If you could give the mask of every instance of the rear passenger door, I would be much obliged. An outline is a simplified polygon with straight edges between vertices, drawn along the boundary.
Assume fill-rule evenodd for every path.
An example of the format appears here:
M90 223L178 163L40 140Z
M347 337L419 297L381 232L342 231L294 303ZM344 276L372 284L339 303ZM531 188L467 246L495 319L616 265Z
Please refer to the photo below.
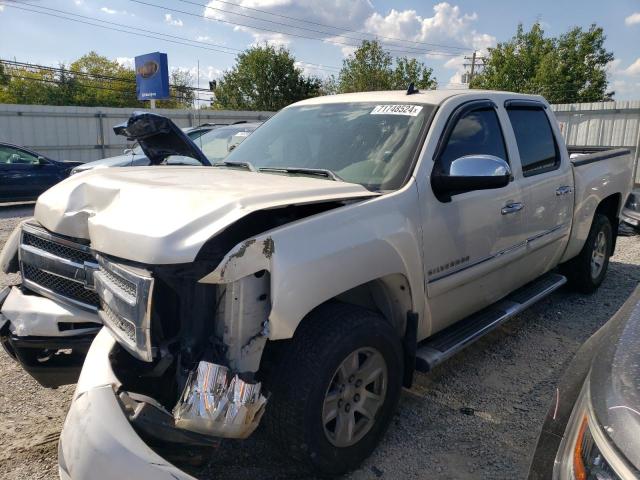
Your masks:
M526 230L527 242L527 271L531 280L548 271L556 265L564 250L571 226L574 196L572 171L568 159L563 153L558 138L559 133L555 120L543 103L526 100L512 100L505 103L506 110L511 124L517 147L517 154L522 170L522 185L524 192L523 226Z

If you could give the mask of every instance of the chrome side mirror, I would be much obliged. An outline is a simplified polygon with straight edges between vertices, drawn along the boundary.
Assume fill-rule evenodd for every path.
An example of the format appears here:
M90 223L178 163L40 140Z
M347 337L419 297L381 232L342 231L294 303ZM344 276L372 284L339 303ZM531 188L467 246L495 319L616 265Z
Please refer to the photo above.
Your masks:
M446 201L453 194L476 190L501 188L509 184L512 174L509 164L504 160L496 156L479 154L464 156L456 159L451 162L448 172L440 172L435 169L431 179L432 187L436 195L443 196Z

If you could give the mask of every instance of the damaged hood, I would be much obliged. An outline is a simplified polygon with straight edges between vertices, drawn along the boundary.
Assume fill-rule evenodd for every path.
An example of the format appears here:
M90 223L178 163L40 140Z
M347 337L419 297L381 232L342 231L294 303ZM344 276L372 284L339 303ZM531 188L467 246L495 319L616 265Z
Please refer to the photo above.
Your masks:
M134 112L126 122L113 128L115 134L125 136L128 140L138 142L151 165L160 165L168 156L184 156L193 158L206 166L212 165L204 154L187 135L168 118L156 114L144 112Z
M190 263L207 240L244 216L254 211L289 205L376 196L361 185L315 178L297 177L210 167L164 167L130 167L95 170L75 175L54 186L39 197L35 209L35 218L47 229L59 234L90 240L92 248L99 252L134 261L150 264Z

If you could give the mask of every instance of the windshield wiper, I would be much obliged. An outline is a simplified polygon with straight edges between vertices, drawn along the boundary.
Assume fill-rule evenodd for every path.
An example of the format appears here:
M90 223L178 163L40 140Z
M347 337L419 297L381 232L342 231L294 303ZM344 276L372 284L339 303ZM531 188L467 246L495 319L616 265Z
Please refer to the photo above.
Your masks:
M336 174L336 173L331 170L327 169L314 168L292 167L263 167L258 169L259 172L275 172L290 173L295 174L297 173L317 176L321 176L334 181L345 181Z
M223 161L221 162L214 163L211 165L215 167L218 166L241 167L243 167L252 172L257 172L258 170L249 162L239 162Z

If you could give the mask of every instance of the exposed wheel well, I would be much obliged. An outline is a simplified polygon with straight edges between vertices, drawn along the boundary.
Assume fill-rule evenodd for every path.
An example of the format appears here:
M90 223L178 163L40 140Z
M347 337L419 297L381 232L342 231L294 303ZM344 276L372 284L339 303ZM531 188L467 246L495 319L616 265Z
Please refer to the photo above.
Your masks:
M406 356L408 346L404 345L405 335L409 314L413 309L412 296L409 282L403 274L392 274L365 283L342 293L328 300L314 309L314 311L327 303L338 302L354 305L374 311L380 314L394 329L398 333L398 337L403 340L403 346ZM292 339L267 342L260 369L266 376L281 360L291 343ZM405 379L410 378L413 373L413 365L404 365L410 370L405 373ZM404 386L410 386L410 380L404 380ZM298 327L308 320L309 313ZM412 350L415 354L415 344ZM414 329L418 326L413 324Z
M608 217L612 227L613 238L610 255L613 255L615 251L619 220L618 216L621 204L621 193L615 193L602 200L596 209L595 214L602 214Z
M407 312L412 311L412 300L409 282L403 274L392 274L366 283L353 288L331 299L363 307L380 313L394 328L400 336L404 335L406 326Z

